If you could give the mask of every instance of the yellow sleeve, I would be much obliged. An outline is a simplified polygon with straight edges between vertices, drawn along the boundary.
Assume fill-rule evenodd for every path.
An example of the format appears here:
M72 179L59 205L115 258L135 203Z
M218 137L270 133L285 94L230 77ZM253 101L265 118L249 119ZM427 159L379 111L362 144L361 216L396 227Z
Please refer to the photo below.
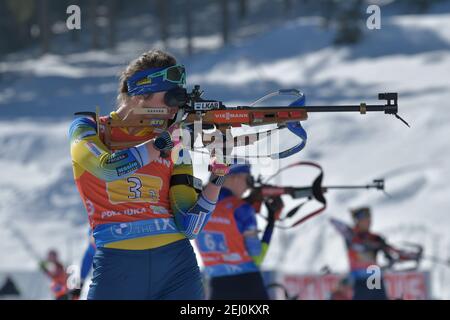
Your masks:
M95 122L87 118L78 118L73 121L69 131L69 136L70 140L72 161L79 167L89 172L100 179L107 181L112 181L124 178L132 174L143 166L149 163L149 158L147 150L144 144L131 148L111 153L102 142L97 134Z

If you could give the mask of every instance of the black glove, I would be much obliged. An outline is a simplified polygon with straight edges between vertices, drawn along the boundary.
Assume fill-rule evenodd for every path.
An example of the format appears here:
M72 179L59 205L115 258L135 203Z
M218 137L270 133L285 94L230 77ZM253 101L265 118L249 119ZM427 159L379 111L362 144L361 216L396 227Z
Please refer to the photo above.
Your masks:
M70 296L72 300L79 300L81 293L81 289L74 289L70 291Z
M250 193L248 197L244 199L248 202L252 204L255 203L261 203L263 200L261 189L262 188L252 188Z
M418 263L423 257L423 252L421 249L420 251L416 253L416 259L415 259Z
M265 204L268 210L268 223L270 224L274 224L275 222L279 217L284 207L284 205L282 200L280 196L275 196L277 197L270 198L265 201Z
M154 147L158 150L160 151L160 155L164 158L168 157L170 151L173 149L174 145L172 138L169 132L168 131L164 131L155 139L154 143Z
M70 299L75 300L79 300L80 296L81 296L81 292L84 285L84 281L82 279L80 282L79 288L77 288L70 290L69 295Z

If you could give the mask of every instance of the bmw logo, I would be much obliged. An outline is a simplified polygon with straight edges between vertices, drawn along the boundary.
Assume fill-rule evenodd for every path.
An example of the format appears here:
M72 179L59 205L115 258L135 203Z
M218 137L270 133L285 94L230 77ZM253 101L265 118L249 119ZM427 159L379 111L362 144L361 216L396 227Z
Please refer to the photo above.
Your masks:
M130 234L132 228L130 223L120 223L120 224L112 226L111 229L113 235L117 237L124 237Z

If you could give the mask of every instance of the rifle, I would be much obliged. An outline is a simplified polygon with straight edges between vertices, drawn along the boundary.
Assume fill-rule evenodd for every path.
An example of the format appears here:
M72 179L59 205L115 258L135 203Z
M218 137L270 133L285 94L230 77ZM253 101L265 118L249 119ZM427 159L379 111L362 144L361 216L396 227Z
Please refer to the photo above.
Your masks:
M39 263L43 260L39 253L37 252L32 244L23 233L20 229L16 227L15 223L10 223L9 228L13 231L16 238L20 242L22 246L29 256Z
M172 89L165 94L165 104L170 107L150 108L142 108L135 110L135 114L146 115L151 115L151 119L133 120L117 120L109 119L103 124L105 143L110 149L128 148L145 141L121 142L111 140L111 130L116 127L144 127L151 128L155 136L166 129L171 124L175 122L179 123L188 131L190 143L189 150L200 153L199 149L210 147L212 143L215 151L219 151L227 162L231 163L230 158L236 160L238 156L230 156L233 146L246 146L251 145L263 138L269 137L278 130L287 129L301 139L300 143L289 149L275 154L247 156L243 158L255 158L268 157L274 159L280 159L288 157L302 150L306 146L307 134L300 122L308 119L308 113L322 112L358 112L363 115L369 112L382 112L393 115L409 127L409 124L398 115L398 93L378 93L378 100L386 100L385 104L367 104L363 102L357 105L339 105L305 106L305 95L296 89L279 90L266 95L247 106L226 107L222 101L202 99L203 92L199 85L195 85L193 90L189 94L185 88ZM277 125L276 129L237 136L231 135L231 128L246 126L251 127L270 125ZM281 95L288 95L296 98L289 106L273 105L256 107L255 105L272 97ZM203 144L200 148L194 148L194 143L199 134ZM80 112L75 115L89 115L97 119L99 114L91 112ZM182 142L187 142L185 136L183 131ZM204 130L214 130L213 133L205 133Z
M322 207L308 214L289 226L277 224L276 226L283 229L292 228L302 223L325 210L327 206L327 202L324 194L330 190L337 190L374 189L384 191L384 179L379 179L373 180L373 183L364 185L340 185L322 186L324 173L321 166L313 162L302 161L294 163L283 168L264 181L260 175L256 180L251 179L248 182L252 190L250 194L245 200L250 203L254 204L268 201L269 199L283 195L288 195L293 199L300 199L304 198L308 199L292 209L282 217L276 217L276 220L281 222L293 218L306 203L314 199L322 204ZM318 175L314 180L311 186L294 187L292 186L280 186L269 184L268 182L283 171L297 166L308 166L316 168L320 171Z
M423 245L411 242L404 241L403 244L408 247L416 251L411 251L417 255L416 264L415 269L418 269L419 266L421 261L426 260L427 260L433 263L443 265L449 267L450 267L450 259L445 260L445 259L436 256L428 255L424 255L424 250Z
M262 198L284 195L289 195L293 199L307 198L310 199L315 198L317 201L319 197L320 199L320 194L324 194L330 190L338 190L361 189L375 189L379 190L384 191L384 179L375 179L371 184L361 185L345 185L325 186L321 186L320 193L315 190L314 186L295 187L291 186L280 186L265 184L259 179L255 182L254 189L261 193Z

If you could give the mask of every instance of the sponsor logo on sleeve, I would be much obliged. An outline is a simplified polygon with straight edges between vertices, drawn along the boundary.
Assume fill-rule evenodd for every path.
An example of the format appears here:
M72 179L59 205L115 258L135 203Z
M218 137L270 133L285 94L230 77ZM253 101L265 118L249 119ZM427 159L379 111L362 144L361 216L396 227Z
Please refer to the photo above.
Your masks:
M101 156L102 152L95 144L91 142L87 142L86 145L86 146L91 153L97 158Z
M129 155L125 153L121 153L121 154L114 155L110 157L107 161L108 164L115 163L123 160L127 158L128 156Z
M122 176L135 171L139 169L139 165L137 161L132 161L134 162L127 163L126 165L118 167L116 170L118 176Z

